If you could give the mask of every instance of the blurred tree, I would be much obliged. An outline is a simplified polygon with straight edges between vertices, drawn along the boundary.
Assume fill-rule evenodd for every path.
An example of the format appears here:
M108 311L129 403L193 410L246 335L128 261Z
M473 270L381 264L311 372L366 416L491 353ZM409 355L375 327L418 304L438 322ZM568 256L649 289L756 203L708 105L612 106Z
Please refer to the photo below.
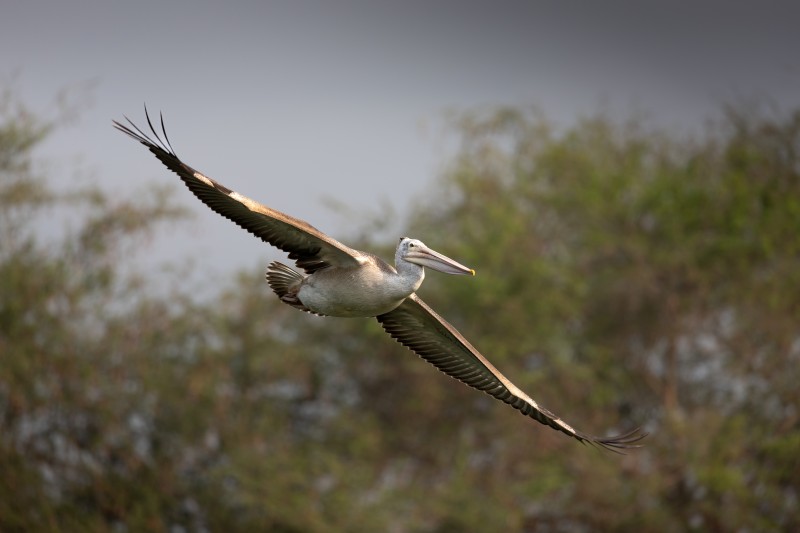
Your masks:
M730 107L722 124L699 140L681 140L633 121L621 125L599 115L558 132L536 113L515 109L461 115L454 126L460 145L435 194L420 202L408 232L479 270L475 279L430 275L420 293L521 387L581 429L603 432L647 422L647 446L622 458L583 447L446 377L389 339L373 320L323 319L300 313L276 301L263 281L263 265L223 282L213 302L195 300L191 288L174 279L165 293L126 265L148 234L183 216L163 190L122 201L93 186L59 194L35 171L34 150L54 127L8 101L0 110L0 475L0 531L272 530L277 531L515 531L800 529L798 509L800 429L797 378L800 313L800 112L776 119ZM57 237L40 235L41 222L67 209L78 222ZM362 238L351 244L392 255Z
M800 476L800 447L800 397L796 368L800 353L800 112L773 119L745 108L728 107L724 121L704 139L690 142L648 130L638 121L618 125L600 115L558 134L534 114L506 108L483 117L469 114L460 119L461 149L443 183L443 193L414 218L428 241L454 243L447 252L484 272L471 287L449 282L437 305L446 316L460 315L471 338L502 365L512 349L519 364L534 369L522 383L546 406L549 402L573 424L598 428L616 418L648 421L648 446L617 464L564 448L555 484L543 493L536 466L554 461L552 456L512 446L502 468L512 474L501 481L521 487L530 482L529 498L547 510L524 518L527 529L572 529L581 523L591 529L797 529Z

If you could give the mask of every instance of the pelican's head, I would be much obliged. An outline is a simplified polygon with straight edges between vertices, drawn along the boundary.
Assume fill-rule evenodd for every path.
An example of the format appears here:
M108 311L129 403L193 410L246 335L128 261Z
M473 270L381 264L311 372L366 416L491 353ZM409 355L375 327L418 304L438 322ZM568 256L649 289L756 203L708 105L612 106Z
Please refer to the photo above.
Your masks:
M475 275L475 271L431 249L419 240L403 237L400 240L397 250L396 259L398 262L402 260L422 266L431 268L444 273L458 275Z

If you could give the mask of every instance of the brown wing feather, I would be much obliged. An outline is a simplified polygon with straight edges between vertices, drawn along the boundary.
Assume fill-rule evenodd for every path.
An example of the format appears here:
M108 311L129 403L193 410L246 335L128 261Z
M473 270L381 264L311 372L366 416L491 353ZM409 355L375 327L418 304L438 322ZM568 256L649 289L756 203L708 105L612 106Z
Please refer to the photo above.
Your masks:
M399 307L388 313L378 316L377 319L390 336L448 375L472 387L483 391L515 408L525 415L581 441L597 445L614 451L639 446L635 444L646 436L637 429L619 436L601 438L583 433L572 428L553 413L541 406L513 384L474 348L456 329L437 314L413 293Z
M358 264L362 254L329 237L304 221L270 208L231 190L187 165L178 158L167 137L162 118L161 125L163 141L155 129L145 108L148 124L154 137L147 135L126 117L130 127L113 120L114 127L146 146L167 168L176 173L196 197L217 213L229 219L264 241L288 253L298 266L310 274L329 265L345 266Z

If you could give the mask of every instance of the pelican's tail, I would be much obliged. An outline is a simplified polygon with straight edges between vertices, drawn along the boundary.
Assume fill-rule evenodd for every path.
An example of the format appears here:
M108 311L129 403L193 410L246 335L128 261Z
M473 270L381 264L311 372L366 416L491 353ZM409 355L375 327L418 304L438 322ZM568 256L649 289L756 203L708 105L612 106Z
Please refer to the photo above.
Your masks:
M296 308L306 312L313 313L299 299L297 296L300 284L306 276L279 262L275 261L269 264L266 274L266 278L269 285L281 301Z

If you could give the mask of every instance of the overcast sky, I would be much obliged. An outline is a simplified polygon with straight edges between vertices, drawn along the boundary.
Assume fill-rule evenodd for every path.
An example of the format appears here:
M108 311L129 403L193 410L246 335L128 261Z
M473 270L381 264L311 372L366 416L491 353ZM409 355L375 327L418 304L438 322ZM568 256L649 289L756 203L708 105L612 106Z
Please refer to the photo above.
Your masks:
M444 161L439 136L442 111L506 104L537 105L552 119L564 125L604 104L613 111L647 110L656 123L689 129L715 113L720 102L741 96L767 96L788 108L800 106L800 11L793 2L675 2L586 2L587 8L569 7L567 1L419 2L153 2L4 0L0 12L0 77L35 110L51 112L57 91L91 82L91 102L77 123L56 133L39 154L67 170L52 173L61 186L69 186L76 166L90 170L99 183L128 196L146 184L176 181L145 149L111 129L110 120L125 115L142 122L142 103L165 114L170 139L184 161L245 195L301 218L338 237L347 234L348 222L325 207L323 198L331 198L360 210L388 200L402 216L412 201L421 197ZM194 225L170 232L154 244L155 255L166 261L212 253L203 263L213 272L254 265L274 255L262 244L201 205L186 190L178 190L178 199L199 214Z

